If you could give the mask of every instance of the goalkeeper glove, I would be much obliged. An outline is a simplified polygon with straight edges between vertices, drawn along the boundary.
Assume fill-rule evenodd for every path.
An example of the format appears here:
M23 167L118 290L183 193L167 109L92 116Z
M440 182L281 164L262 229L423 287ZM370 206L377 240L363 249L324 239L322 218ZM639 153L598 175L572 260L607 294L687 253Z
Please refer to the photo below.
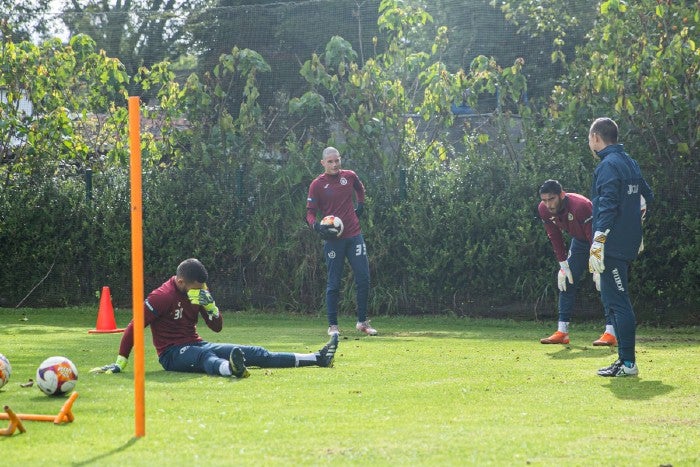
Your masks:
M590 248L589 267L590 272L595 273L601 273L605 270L604 259L604 246L609 232L609 228L604 232L596 231L593 238L593 242Z
M219 316L219 310L215 303L214 299L208 290L205 283L201 289L190 289L187 294L190 301L193 304L202 306L207 312L210 316L215 318Z
M126 366L128 362L127 358L120 355L117 358L115 363L106 365L105 366L93 368L90 372L92 374L100 374L104 373L107 374L120 373Z
M337 238L338 230L328 225L324 225L317 221L313 224L313 228L319 235L323 240L331 240Z
M573 277L567 260L558 263L560 264L560 269L558 275L558 287L561 292L566 291L567 285L567 280L571 284L573 284Z
M593 275L593 280L595 284L596 290L599 291L601 290L600 285L600 277L601 279L600 273L594 272Z
M364 211L364 203L358 203L356 209L355 208L355 213L358 219L361 217Z
M640 195L640 203L641 219L642 223L644 223L647 211L647 207L646 202L644 196ZM644 242L643 237L642 237L638 251L638 254L641 254L644 250Z

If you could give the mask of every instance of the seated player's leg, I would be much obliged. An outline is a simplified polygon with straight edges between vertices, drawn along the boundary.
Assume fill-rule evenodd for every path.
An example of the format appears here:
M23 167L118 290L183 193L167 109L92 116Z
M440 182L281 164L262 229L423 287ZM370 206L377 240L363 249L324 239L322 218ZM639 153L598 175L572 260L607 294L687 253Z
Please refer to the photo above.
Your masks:
M162 354L159 359L161 364L166 371L172 371L198 373L205 373L211 375L220 375L220 367L224 365L228 366L228 360L220 358L214 353L207 343L191 344L171 347Z

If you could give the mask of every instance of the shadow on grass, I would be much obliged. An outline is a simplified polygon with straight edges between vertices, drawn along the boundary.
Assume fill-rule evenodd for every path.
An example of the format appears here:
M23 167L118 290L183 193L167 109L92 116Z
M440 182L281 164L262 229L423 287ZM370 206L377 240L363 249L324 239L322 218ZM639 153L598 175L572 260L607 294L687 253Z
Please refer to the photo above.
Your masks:
M611 347L593 348L589 346L578 346L569 344L564 346L559 350L548 354L551 358L559 360L570 360L582 358L598 358L607 355L608 353L614 356L617 355L615 347Z
M124 450L134 445L140 438L132 438L121 446L116 447L108 452L103 453L81 462L77 462L72 464L74 466L80 466L89 465L117 454L123 453Z
M627 400L648 400L654 397L664 395L674 390L674 387L666 384L660 381L648 381L633 377L631 378L610 378L608 384L602 385L611 391L618 399Z

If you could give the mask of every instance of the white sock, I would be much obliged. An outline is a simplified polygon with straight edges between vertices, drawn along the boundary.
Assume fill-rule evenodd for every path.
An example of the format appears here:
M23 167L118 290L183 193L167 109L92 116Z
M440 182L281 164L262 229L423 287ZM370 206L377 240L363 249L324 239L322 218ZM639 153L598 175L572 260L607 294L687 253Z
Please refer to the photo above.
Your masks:
M616 337L614 326L610 324L607 324L606 327L605 332L610 334Z
M230 376L233 374L232 373L229 362L225 361L223 361L219 367L219 371L220 375L225 376Z
M569 322L558 321L558 331L568 334L569 332Z
M296 363L295 364L296 367L302 366L306 366L315 365L317 362L316 355L312 353L310 354L304 354L294 353Z

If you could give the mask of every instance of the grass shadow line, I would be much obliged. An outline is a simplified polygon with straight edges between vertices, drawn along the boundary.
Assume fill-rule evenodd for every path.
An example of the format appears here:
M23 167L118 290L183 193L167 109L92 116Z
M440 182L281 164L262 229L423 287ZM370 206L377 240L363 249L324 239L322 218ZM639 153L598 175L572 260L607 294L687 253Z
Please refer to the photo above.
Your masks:
M103 453L81 462L76 462L71 465L75 466L82 466L91 464L111 456L117 454L130 447L134 445L140 438L134 437L129 440L123 445L115 448L107 452Z
M617 399L628 400L648 400L658 396L664 395L675 389L673 386L665 384L661 381L653 381L641 380L636 377L628 377L626 378L609 378L609 383L603 386L611 391Z
M559 350L554 352L548 352L547 354L550 358L560 360L571 360L581 358L598 358L606 354L601 355L601 352L589 346L580 346L567 344ZM612 355L616 355L616 347L608 347L609 353Z

